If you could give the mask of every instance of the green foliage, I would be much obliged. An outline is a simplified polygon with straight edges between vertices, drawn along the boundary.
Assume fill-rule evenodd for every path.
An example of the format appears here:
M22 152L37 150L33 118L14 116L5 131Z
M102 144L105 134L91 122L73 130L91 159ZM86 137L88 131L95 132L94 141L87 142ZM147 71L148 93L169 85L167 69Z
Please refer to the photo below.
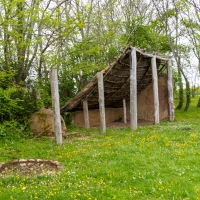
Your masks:
M51 93L50 82L48 81L47 83L43 82L42 82L41 86L38 86L38 84L35 84L35 87L34 87L32 92L34 96L35 99L37 95L37 93L39 93L40 98L35 100L36 101L35 104L35 109L38 111L40 108L45 106L46 107L50 107L51 109L52 104Z
M162 32L158 32L158 27L157 25L153 20L150 24L146 25L143 23L141 18L139 17L137 17L132 19L131 23L127 22L125 22L124 26L126 31L124 35L122 35L121 40L122 43L132 43L132 46L134 46L145 49L150 52L156 51L162 53L170 51L170 47L168 43L167 38Z
M68 115L64 115L63 118L67 127L68 130L68 126L72 126L72 123L71 125L74 113L69 113Z
M106 31L105 34L96 37L91 35L90 36L86 36L80 41L69 48L69 54L67 57L68 61L63 66L59 73L59 80L61 80L60 87L65 87L65 96L73 97L76 92L80 90L87 85L96 72L101 70L106 67L109 63L113 62L114 58L118 53L116 46L113 44L109 44L109 43L105 45L105 41L103 39L107 40L111 35L108 36L108 34Z
M8 87L13 85L14 79L14 73L11 71L0 71L0 88L4 89L8 88Z
M77 91L75 88L75 83L71 80L69 80L69 78L65 76L63 76L59 78L60 82L59 87L60 105L63 106L63 105L74 97ZM64 79L66 80L63 80ZM50 100L51 102L51 99Z
M19 113L23 111L25 109L20 105L23 100L19 99L18 97L14 98L13 97L14 94L18 93L18 90L19 88L15 86L12 86L12 87L4 89L0 88L0 117L1 115L0 121L2 122L4 120L11 120L15 118L16 117L16 113Z
M0 140L5 141L9 141L18 140L25 136L28 136L26 131L25 130L26 127L20 124L14 120L10 121L4 121L4 122L0 124Z
M1 82L0 80L0 123L2 123L5 121L15 121L24 124L26 124L29 119L31 114L37 110L37 107L35 93L31 91L24 87L18 85L14 85L12 80L15 74L12 72L8 72L0 71L1 80L4 80Z

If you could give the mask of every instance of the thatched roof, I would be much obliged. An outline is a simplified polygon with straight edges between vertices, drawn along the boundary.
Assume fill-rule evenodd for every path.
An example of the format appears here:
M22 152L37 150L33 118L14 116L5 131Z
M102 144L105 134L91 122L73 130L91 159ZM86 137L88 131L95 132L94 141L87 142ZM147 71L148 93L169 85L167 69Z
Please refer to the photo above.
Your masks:
M130 98L130 62L131 58L130 54L132 47L128 46L123 53L120 54L113 63L103 70L104 88L105 107L111 107L113 108L118 107L122 107L123 102L122 99L125 98L128 102ZM77 94L72 100L68 102L61 108L61 112L68 111L74 111L83 109L82 101L87 98L88 102L88 109L98 109L99 107L98 88L97 73L88 85ZM156 54L150 54L136 48L137 66L137 93L139 93L149 85L152 81L152 75L151 58ZM156 56L157 71L158 77L162 75L167 73L167 62L169 59L169 57L164 57L157 55Z

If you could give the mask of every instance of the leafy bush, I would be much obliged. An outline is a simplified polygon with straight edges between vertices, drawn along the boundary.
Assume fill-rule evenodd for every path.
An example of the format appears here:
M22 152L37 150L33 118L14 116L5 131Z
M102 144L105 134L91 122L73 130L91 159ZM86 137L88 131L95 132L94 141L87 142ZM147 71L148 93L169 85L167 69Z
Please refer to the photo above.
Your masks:
M13 80L14 74L12 71L0 71L0 123L2 123L5 121L15 121L20 123L25 124L29 118L31 114L37 110L37 107L35 93L28 89L19 85L15 85Z
M0 125L0 137L1 141L3 139L10 140L19 139L23 136L25 136L23 131L24 129L24 127L15 121L13 120L11 121L5 121L1 124Z
M23 101L18 98L12 98L12 95L18 91L18 88L16 86L12 86L12 87L5 89L0 88L0 113L1 119L0 117L0 122L3 122L5 120L11 120L15 118L16 114L16 113L20 112L20 114L23 110L23 107L19 104Z
M14 73L11 71L0 71L0 88L5 89L9 87L14 85L13 82L14 77Z

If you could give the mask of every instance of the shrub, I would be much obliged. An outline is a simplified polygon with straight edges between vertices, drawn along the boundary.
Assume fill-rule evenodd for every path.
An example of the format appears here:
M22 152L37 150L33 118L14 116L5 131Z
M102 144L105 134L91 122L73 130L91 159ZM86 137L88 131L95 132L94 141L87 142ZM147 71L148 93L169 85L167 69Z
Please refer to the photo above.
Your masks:
M13 120L11 121L5 121L1 124L0 125L0 137L1 141L3 139L5 140L6 139L8 140L19 139L23 136L24 136L25 132L23 131L24 129L24 127L15 121Z
M14 75L15 74L11 71L3 72L5 71L0 71L0 123L2 123L5 121L11 121L15 120L20 123L24 124L29 118L31 113L37 110L36 98L34 92L31 91L19 85L15 85L13 79Z

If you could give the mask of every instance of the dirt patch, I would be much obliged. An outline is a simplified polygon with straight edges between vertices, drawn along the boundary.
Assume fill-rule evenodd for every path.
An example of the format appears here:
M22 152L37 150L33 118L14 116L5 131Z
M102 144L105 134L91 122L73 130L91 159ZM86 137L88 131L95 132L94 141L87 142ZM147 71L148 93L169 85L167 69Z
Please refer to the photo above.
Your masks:
M115 128L113 129L118 128L123 128L130 127L130 123L129 121L126 123L125 123L121 121L119 122L113 122L106 124L106 127L109 128ZM144 120L138 120L138 126L141 126L153 124L153 122ZM94 126L91 128L99 128L99 124L98 126Z
M18 160L13 160L9 162L0 164L0 177L2 177L4 178L9 176L18 175L32 176L46 174L52 174L56 172L61 170L63 168L61 163L57 161L50 160L36 159L32 159L24 160L26 159L22 159Z
M63 135L65 136L63 138L64 142L69 142L75 140L85 140L91 137L93 135L89 136L83 135L80 133L76 132L72 132L70 133L69 131L67 135Z

